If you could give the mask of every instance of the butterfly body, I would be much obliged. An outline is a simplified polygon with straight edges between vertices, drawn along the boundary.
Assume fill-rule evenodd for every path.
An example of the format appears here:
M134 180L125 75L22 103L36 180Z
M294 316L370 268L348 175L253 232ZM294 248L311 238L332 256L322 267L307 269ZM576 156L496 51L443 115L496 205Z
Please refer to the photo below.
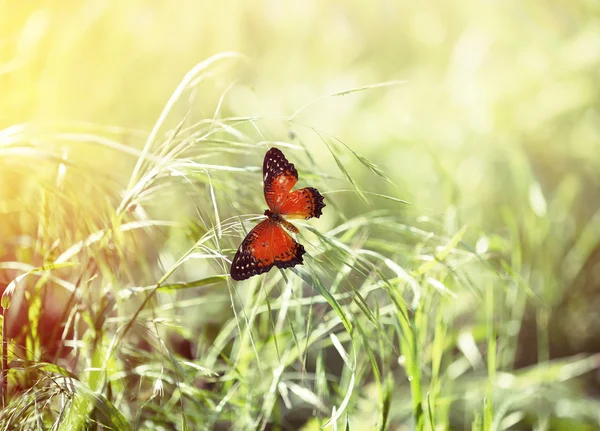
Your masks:
M267 209L264 214L264 215L268 217L272 220L277 223L279 223L283 226L288 230L294 233L299 233L299 231L293 224L286 220L283 216L278 213L273 212Z
M269 209L265 210L264 215L268 217L250 231L240 246L232 262L231 275L234 280L242 280L268 271L274 266L281 268L292 267L303 262L304 247L298 243L287 233L286 229L293 233L299 233L298 229L286 219L307 219L313 217L320 217L324 206L323 197L315 188L309 187L291 191L298 179L298 174L293 164L289 163L281 151L276 148L272 148L266 153L263 165L264 195Z

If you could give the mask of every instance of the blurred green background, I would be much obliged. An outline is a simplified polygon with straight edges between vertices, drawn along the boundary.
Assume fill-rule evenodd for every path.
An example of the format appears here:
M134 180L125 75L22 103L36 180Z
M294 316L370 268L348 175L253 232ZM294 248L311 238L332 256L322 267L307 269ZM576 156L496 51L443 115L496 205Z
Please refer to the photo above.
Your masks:
M498 279L487 286L515 283L516 289L501 290L493 300L499 307L519 312L489 315L482 308L486 293L476 294L469 303L444 305L466 317L451 323L458 332L471 327L481 312L482 322L491 319L515 342L509 368L519 369L574 355L600 353L600 102L600 4L594 1L358 1L190 1L167 2L86 0L80 1L22 2L0 0L0 206L3 261L26 261L37 267L60 254L50 239L54 233L63 238L60 251L111 222L106 214L119 205L141 150L165 105L188 71L213 55L229 52L184 91L159 129L160 140L180 124L189 129L207 119L256 118L239 126L239 143L228 149L194 153L195 160L236 167L259 167L266 146L281 143L291 148L306 148L312 159L285 152L300 167L301 182L317 181L328 200L325 217L310 224L321 232L373 210L387 211L411 227L450 239L465 226L464 247L489 261ZM189 245L183 237L164 233L123 245L126 256L146 254L128 277L130 286L156 283L157 260L175 262ZM188 224L202 205L211 206L208 188L192 199L189 192L173 187L149 206L150 218ZM576 419L562 428L598 426L595 402L600 386L594 364L561 400L590 400L583 414L562 405L567 414L547 413L552 417ZM238 213L262 213L259 176L242 174L226 193ZM60 199L40 203L39 185L57 184L56 168L63 162L76 173L67 175L63 196L74 208L59 205ZM41 256L23 250L24 238L40 236L40 224L47 227L48 244ZM364 190L411 202L411 206L375 197L368 204L359 199L346 175ZM226 273L227 266L194 266L184 279ZM379 167L391 181L384 181L353 156L352 150ZM558 429L561 422L531 420L522 429ZM411 269L422 258L420 248L397 260ZM471 418L448 416L449 428L471 424ZM0 281L7 285L17 273L5 270ZM334 147L343 172L323 141ZM207 318L218 329L226 317ZM235 250L239 236L230 238L225 246ZM227 293L218 313L229 308ZM455 337L448 343L465 353ZM198 324L196 314L181 317ZM240 151L259 143L255 152Z
M283 119L314 99L347 89L394 80L406 81L403 85L319 100L303 110L296 120L333 135L380 165L394 180L403 183L403 197L440 213L455 203L468 221L482 224L496 217L490 207L506 197L513 204L511 163L526 163L548 194L569 174L595 184L593 163L597 161L596 73L600 54L598 24L594 2L428 2L417 4L387 1L371 2L223 2L218 5L193 1L173 4L140 2L60 1L46 4L4 2L1 17L1 123L4 127L31 121L46 124L86 122L147 131L152 127L171 93L187 71L202 60L223 51L235 51L245 55L233 71L216 73L215 81L193 94L181 114L191 108L194 118L211 117L223 91L235 80L221 107L228 116L271 116ZM319 146L313 137L306 145Z

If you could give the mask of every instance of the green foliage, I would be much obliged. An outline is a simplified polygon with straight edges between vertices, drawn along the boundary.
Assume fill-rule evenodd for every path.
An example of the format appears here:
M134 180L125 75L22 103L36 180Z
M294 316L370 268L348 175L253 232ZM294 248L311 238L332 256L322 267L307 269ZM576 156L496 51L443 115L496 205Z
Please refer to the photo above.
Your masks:
M597 195L598 143L596 79L600 58L590 47L600 40L594 4L481 4L465 0L434 7L419 4L283 2L285 14L273 20L279 6L260 2L231 9L201 5L106 5L90 0L82 6L28 5L0 15L0 83L6 83L0 121L0 280L2 288L2 429L262 429L417 429L595 429L600 420L593 376L600 364L596 315L600 225ZM228 276L230 259L265 207L261 185L262 156L270 146L280 147L300 171L300 184L318 187L328 203L322 218L299 223L299 240L307 249L304 265L235 283Z

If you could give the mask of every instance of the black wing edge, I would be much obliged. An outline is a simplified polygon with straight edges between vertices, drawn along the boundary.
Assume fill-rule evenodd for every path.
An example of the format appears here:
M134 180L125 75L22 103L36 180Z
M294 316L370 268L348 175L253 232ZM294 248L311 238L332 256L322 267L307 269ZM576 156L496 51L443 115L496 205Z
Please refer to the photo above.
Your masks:
M296 245L294 252L294 256L291 260L285 261L281 261L275 260L274 263L275 266L282 269L287 268L293 267L299 264L303 264L303 256L306 252L303 245L298 243L294 241Z
M290 163L286 158L282 151L275 147L272 147L266 152L263 163L263 178L267 171L273 172L273 178L288 170L298 180L298 173L293 163Z
M303 246L296 242L296 246L294 252L294 258L284 261L274 260L274 263L268 266L259 267L257 264L250 268L245 268L246 264L252 262L253 260L251 255L244 253L242 246L237 252L232 262L230 272L231 278L236 281L240 281L245 280L255 275L258 275L269 271L274 266L283 269L292 267L303 263L303 256L306 252Z
M316 188L310 187L305 188L311 193L313 200L310 217L314 217L319 218L322 214L323 209L326 205L324 202L324 198Z
M233 280L238 281L245 280L255 275L258 275L269 271L274 265L264 266L260 266L256 265L246 268L246 264L253 262L252 256L244 253L242 246L240 246L232 262L230 271L230 275Z

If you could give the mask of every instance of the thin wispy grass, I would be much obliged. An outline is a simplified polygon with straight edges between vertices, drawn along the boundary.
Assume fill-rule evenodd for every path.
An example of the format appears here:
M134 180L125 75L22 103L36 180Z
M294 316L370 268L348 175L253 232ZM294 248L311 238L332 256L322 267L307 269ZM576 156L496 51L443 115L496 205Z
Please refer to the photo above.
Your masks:
M16 230L3 247L0 268L7 277L3 301L3 359L5 408L0 422L4 430L21 423L32 429L306 429L448 429L458 424L487 431L561 415L561 403L571 403L570 419L584 422L597 417L596 401L573 396L576 378L598 368L597 356L573 357L557 361L549 360L547 332L539 325L540 361L531 367L515 371L519 328L530 300L542 298L529 271L523 271L522 246L515 239L523 232L515 215L507 213L508 240L457 223L451 212L421 218L419 206L409 205L388 174L346 143L307 125L316 145L270 135L270 123L290 124L290 118L225 117L227 83L210 119L197 119L190 109L184 118L176 118L186 94L217 75L214 68L239 57L224 53L197 65L184 77L145 140L136 134L141 151L119 142L112 128L81 131L76 125L38 132L27 124L1 132L0 163L16 165L22 188L0 202L10 216L16 198L22 206L10 222ZM321 220L300 223L299 241L308 249L304 265L235 283L228 276L231 257L264 208L261 167L264 151L271 145L281 146L300 171L300 183L322 189L328 203ZM108 151L96 163L121 163L129 169L105 172L100 178L80 146ZM550 220L540 213L527 224L532 243L548 237ZM580 265L595 243L577 240L569 258ZM331 94L335 97L391 85L384 83ZM16 309L25 309L26 323L10 327ZM63 304L51 321L46 301ZM330 171L323 172L322 157L331 158ZM376 176L377 188L363 180L364 175ZM55 337L43 332L45 325L55 325ZM19 308L13 299L18 294L24 298ZM36 132L43 136L43 145L35 142ZM352 206L341 197L352 196Z

